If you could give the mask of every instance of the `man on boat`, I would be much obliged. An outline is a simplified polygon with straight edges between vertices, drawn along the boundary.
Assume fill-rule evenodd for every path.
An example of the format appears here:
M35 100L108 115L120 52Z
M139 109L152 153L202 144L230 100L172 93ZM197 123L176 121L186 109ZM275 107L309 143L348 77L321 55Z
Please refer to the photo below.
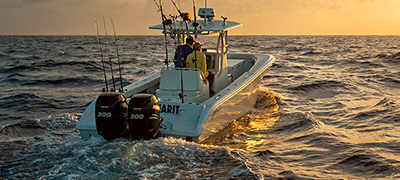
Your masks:
M186 44L184 45L179 45L177 48L174 58L175 67L186 67L186 59L189 54L193 52L192 46L194 42L194 38L191 36L189 36L186 40ZM183 59L183 63L182 61Z
M195 42L193 46L194 50L194 52L193 52L187 56L186 67L191 68L197 68L201 70L203 74L206 78L210 84L209 86L210 94L212 95L216 93L212 90L212 88L215 77L215 73L210 71L208 71L206 70L207 66L206 59L206 55L200 51L202 46L200 43L196 42Z

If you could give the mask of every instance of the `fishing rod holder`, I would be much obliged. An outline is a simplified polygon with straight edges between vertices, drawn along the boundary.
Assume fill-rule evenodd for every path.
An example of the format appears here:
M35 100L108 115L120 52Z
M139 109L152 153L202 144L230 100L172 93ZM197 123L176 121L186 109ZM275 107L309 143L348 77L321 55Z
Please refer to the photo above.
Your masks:
M228 17L221 16L221 17L224 21L224 25L226 26L227 24L227 20L226 22L227 18Z
M199 27L199 23L195 22L193 22L192 26L193 24L193 27Z
M172 20L171 19L167 19L163 21L163 24L167 26L173 24Z
M181 13L181 18L182 16L183 21L187 21L191 22L192 20L191 13Z

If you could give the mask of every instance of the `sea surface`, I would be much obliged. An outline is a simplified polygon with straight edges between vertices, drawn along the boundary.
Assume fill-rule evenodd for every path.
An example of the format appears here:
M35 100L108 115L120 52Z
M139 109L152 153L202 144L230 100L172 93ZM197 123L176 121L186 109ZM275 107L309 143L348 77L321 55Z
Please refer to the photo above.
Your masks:
M261 91L255 107L246 115L204 141L195 143L169 137L146 141L131 141L120 139L109 142L99 137L82 141L75 127L84 110L100 93L104 85L103 67L96 36L0 36L0 179L400 179L400 36L229 36L229 52L270 54L278 59L267 71L260 86ZM126 85L140 80L164 67L165 49L163 36L118 36L119 56L121 62L122 82ZM120 85L114 36L109 36L116 87ZM198 38L206 47L215 45L217 36ZM175 42L171 38L168 42L169 59L173 57ZM108 61L105 38L101 36L104 59ZM110 67L106 66L108 82L112 86Z

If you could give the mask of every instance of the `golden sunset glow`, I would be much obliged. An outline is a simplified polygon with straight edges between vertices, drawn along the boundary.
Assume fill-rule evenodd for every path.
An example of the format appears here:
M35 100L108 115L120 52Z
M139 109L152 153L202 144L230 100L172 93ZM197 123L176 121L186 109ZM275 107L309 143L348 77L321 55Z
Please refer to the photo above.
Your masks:
M254 1L250 0L208 0L208 6L214 8L218 19L222 15L228 17L228 20L240 22L245 25L231 32L231 34L250 35L396 35L400 34L400 0L394 0L274 0ZM119 35L159 35L160 32L148 30L149 26L160 23L160 15L152 0L117 0L113 1L103 0L89 0L85 1L75 0L64 1L58 0L25 0L2 0L0 8L0 35L95 35L95 29L92 21L94 17L113 17ZM193 13L192 1L184 0L177 1L182 11ZM177 14L172 7L171 1L164 0L165 14ZM204 0L196 0L197 9L204 6Z

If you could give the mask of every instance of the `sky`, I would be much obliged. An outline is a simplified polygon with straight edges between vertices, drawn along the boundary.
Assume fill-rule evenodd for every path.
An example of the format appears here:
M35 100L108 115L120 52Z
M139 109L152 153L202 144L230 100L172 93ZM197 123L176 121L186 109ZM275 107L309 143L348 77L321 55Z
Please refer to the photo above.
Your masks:
M228 17L228 20L242 23L243 26L231 31L230 34L243 35L400 35L400 0L208 0L208 7L215 8L216 19L220 19L221 15ZM160 23L161 19L153 0L0 0L0 35L96 35L94 20L95 16L100 22L104 16L111 31L110 17L112 18L118 35L157 35L161 32L154 30L149 30L148 27ZM192 0L175 0L182 11L193 13ZM170 0L163 0L166 15L176 13ZM204 7L204 0L195 0L197 8ZM102 26L102 22L98 25Z

